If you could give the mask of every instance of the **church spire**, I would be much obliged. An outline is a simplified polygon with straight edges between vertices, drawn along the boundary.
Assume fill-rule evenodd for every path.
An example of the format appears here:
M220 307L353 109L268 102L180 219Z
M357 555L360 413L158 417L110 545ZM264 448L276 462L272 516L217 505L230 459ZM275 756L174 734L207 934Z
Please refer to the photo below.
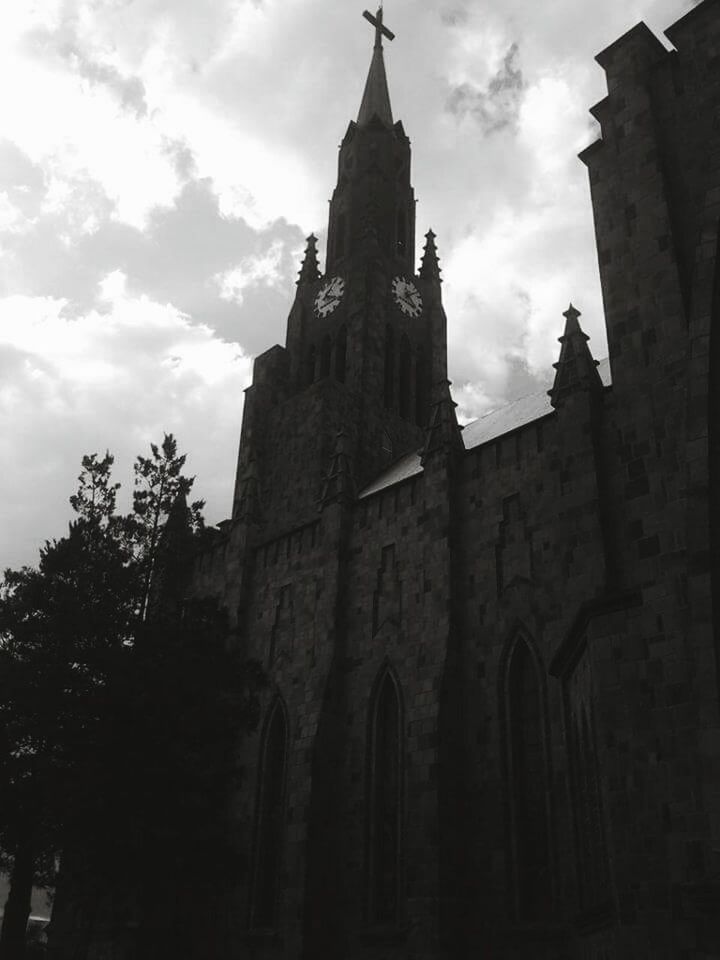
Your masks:
M437 283L441 283L439 260L435 240L436 236L431 228L426 235L426 242L423 254L419 275L422 279L433 281Z
M393 120L383 55L382 39L383 35L392 41L394 34L383 25L383 11L380 5L375 16L364 10L363 16L375 27L375 41L373 54L357 121L358 126L365 126L376 116L385 126L393 127Z
M548 392L553 407L557 407L566 396L579 390L588 389L595 390L602 389L602 380L597 370L598 362L593 358L588 345L589 337L582 330L578 321L581 314L571 303L568 309L563 315L566 320L564 334L558 339L562 346L558 362L553 365L556 371L553 387Z
M317 237L312 233L306 240L306 248L297 284L308 283L312 283L320 277L320 273L317 252Z

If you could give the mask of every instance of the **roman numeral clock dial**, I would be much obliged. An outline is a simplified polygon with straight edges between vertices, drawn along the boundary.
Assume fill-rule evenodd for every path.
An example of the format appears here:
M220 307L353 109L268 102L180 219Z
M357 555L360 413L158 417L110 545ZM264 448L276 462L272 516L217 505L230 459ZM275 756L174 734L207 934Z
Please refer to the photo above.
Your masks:
M337 307L342 299L345 287L345 282L341 277L337 276L327 281L320 289L315 299L315 308L316 314L320 317L325 317L332 313Z
M419 317L422 312L423 304L421 295L414 283L402 276L396 276L392 282L392 291L394 300L403 313L413 318Z

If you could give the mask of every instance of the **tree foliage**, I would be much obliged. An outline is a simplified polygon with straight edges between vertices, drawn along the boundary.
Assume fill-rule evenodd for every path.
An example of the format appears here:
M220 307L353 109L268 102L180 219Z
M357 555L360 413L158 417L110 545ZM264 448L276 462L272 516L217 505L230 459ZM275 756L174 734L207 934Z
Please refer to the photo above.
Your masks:
M179 499L186 500L194 482L182 473L187 456L177 454L177 443L173 435L164 435L162 446L151 444L151 457L138 456L134 466L135 486L133 493L134 531L136 546L143 571L143 589L140 601L141 616L147 617L150 599L150 591L162 533L171 511ZM199 533L204 527L202 512L204 501L198 500L188 506L187 520L193 533Z
M44 544L37 567L5 572L0 591L0 860L26 887L29 862L31 883L51 885L57 856L70 845L98 870L111 860L116 871L141 871L140 861L177 842L188 864L223 848L211 834L218 819L211 811L237 772L234 759L238 736L257 722L257 692L262 682L260 671L233 651L224 614L211 603L179 603L167 579L190 567L193 543L203 531L202 501L186 502L194 481L183 474L184 460L172 435L166 435L161 446L151 445L151 457L137 457L132 512L124 516L116 511L118 484L112 481L113 456L84 456L77 490L70 501L76 516L64 538ZM24 933L23 905L6 912L0 944L0 957L21 957L19 925ZM187 531L180 553L167 562L163 555L174 553L170 517ZM152 608L153 590L168 591L174 602ZM187 823L207 825L189 836Z

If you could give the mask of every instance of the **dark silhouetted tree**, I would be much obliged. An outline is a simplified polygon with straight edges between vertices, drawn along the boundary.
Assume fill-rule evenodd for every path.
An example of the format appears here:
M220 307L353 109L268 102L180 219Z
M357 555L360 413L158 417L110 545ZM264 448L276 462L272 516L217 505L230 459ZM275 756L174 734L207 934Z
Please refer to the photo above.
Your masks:
M37 569L6 570L0 589L0 857L12 880L0 938L0 960L22 959L32 885L51 886L57 857L71 851L71 859L100 880L110 869L115 885L158 876L155 867L174 843L175 891L186 867L217 877L223 873L224 854L212 808L236 775L233 751L241 734L257 723L257 692L262 682L260 670L232 651L224 614L210 603L184 603L178 585L191 569L194 545L203 537L202 501L186 504L194 480L181 473L185 462L172 435L166 435L161 447L151 445L152 457L137 459L133 514L116 513L117 484L111 481L112 455L83 457L78 489L70 501L76 514L66 537L44 544ZM150 917L152 898L147 890L140 907ZM165 593L173 602L149 603Z

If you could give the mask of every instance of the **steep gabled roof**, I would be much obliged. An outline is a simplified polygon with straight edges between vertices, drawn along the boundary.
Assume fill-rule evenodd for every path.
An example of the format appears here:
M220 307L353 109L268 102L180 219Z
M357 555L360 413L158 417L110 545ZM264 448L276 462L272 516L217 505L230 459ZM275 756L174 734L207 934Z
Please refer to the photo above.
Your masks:
M478 447L546 416L555 413L546 390L520 398L494 410L465 426L462 432L462 438L466 451ZM359 499L364 498L396 484L422 472L421 451L406 454L389 467L360 492ZM597 369L604 386L611 385L609 359L602 360Z

